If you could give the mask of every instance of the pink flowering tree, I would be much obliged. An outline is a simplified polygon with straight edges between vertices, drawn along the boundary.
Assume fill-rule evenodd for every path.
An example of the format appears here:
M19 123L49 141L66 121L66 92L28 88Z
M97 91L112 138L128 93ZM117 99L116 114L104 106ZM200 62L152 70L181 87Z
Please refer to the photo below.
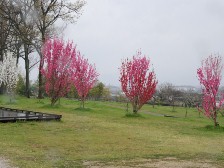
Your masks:
M133 55L133 60L130 60L126 59L123 63L122 61L122 65L120 69L120 80L122 89L126 96L129 100L131 103L133 107L133 112L136 114L146 102L150 100L155 92L157 84L156 76L154 72L149 70L150 68L150 60L143 56L142 55L141 51L138 51L136 55L134 57Z
M223 103L224 99L219 100L218 96L218 92L221 80L222 72L223 68L222 59L220 56L214 57L211 55L206 59L202 61L202 66L197 71L198 78L202 87L203 96L202 103L202 109L198 108L199 110L204 112L205 116L212 119L215 127L218 126L217 117L218 111ZM219 103L216 102L219 101Z
M86 97L89 92L89 90L93 87L97 80L98 75L99 75L96 70L94 66L88 63L88 60L83 58L80 53L81 52L77 52L77 55L75 65L76 68L75 73L74 85L76 89L81 100L81 104L82 108L84 108L84 104Z
M66 44L60 39L58 39L54 38L56 39L51 39L46 41L43 48L43 60L42 60L45 64L46 65L41 71L46 80L45 88L46 92L51 99L51 105L53 106L59 99L67 94L73 82L73 75L74 65L76 58L76 49L70 41Z

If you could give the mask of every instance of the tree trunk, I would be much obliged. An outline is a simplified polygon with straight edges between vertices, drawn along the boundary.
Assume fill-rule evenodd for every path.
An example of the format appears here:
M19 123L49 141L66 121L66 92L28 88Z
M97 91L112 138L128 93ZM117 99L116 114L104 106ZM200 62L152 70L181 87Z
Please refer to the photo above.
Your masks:
M138 110L138 97L135 97L134 100L133 104L132 102L133 108L133 113L136 114L137 114Z
M126 110L127 114L128 112L129 105L127 101Z
M219 125L217 121L216 122L215 120L214 127L220 126Z
M43 99L43 77L41 71L44 65L43 64L43 56L41 52L41 50L39 53L40 57L39 72L39 86L38 97L39 99ZM42 39L42 45L44 45L46 39L45 38L45 29L42 29L41 33ZM45 27L45 23L43 20L43 27Z
M84 100L82 100L82 108L84 109L85 108L84 105Z
M4 38L4 34L1 30L0 36L1 37L0 40L0 61L3 61L4 51L4 47L5 43ZM3 24L4 20L1 19L0 21L1 29L2 30L4 30L4 25Z
M133 105L133 113L136 114L137 114L138 110L137 108L137 104L135 102Z
M3 47L1 43L0 46L1 44L0 49L0 60L2 63L3 59L4 52L2 48ZM0 86L0 94L4 94L4 85L2 83Z
M56 102L56 101L53 97L51 100L51 106L54 106Z
M29 98L30 98L30 89L29 74L29 60L28 55L29 55L28 51L28 47L27 44L24 44L25 58L25 69L26 73L25 71L26 75L26 97Z
M172 112L175 112L175 110L174 107L175 109L174 103L174 101L172 105L173 107Z
M220 126L219 125L217 121L217 112L215 110L213 119L214 121L214 127Z
M43 91L42 93L43 85L42 87L43 83L42 85L43 81L43 78L41 73L41 69L42 67L43 66L39 65L39 84L38 97L39 99L43 99ZM41 63L40 62L40 64L41 64Z
M43 64L43 56L41 52L39 52L40 59L39 68L39 76L38 74L39 78L39 84L38 97L39 99L43 99L43 76L41 72L42 69L44 65ZM43 46L44 44L45 38L43 36L42 41Z
M51 100L51 106L54 106L56 102L56 101L53 97Z
M82 107L84 110L84 105L85 99L83 96L82 101Z
M0 61L3 61L4 52L2 48L1 47L3 46L0 46L1 50L0 48L1 52L0 50Z

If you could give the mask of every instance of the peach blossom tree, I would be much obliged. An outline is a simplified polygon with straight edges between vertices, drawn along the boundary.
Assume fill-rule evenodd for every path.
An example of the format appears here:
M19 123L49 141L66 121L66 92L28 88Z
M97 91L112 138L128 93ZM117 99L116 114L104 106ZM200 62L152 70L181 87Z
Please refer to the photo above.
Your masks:
M74 85L76 89L81 100L81 107L84 108L84 104L86 99L86 97L90 90L94 85L97 81L97 78L99 75L96 70L95 65L90 64L87 59L83 58L80 53L81 52L77 52L77 55L75 65L76 69L75 72Z
M144 57L141 52L142 51L138 51L132 60L126 59L126 60L122 62L122 64L120 68L120 77L121 87L124 93L128 99L131 103L133 108L133 113L137 113L145 103L151 99L156 90L157 82L155 73L152 69L152 71L150 71L151 64L150 66L150 59L147 59L145 55Z
M221 107L222 103L223 105L224 98L221 98L217 104L218 99L218 92L221 80L222 73L223 67L222 58L219 56L215 57L211 55L209 57L202 61L202 65L201 66L197 71L198 78L202 87L203 98L202 101L202 109L198 108L199 110L204 112L204 115L213 120L215 128L217 125L218 127L217 117L218 111Z
M68 93L70 89L74 79L73 70L77 68L73 67L75 66L76 56L76 49L71 42L64 43L63 40L54 38L56 39L50 39L45 42L43 49L43 56L44 56L42 61L44 62L46 66L42 68L41 72L45 78L46 82L45 87L46 92L51 99L51 105L53 106L60 98L64 96Z

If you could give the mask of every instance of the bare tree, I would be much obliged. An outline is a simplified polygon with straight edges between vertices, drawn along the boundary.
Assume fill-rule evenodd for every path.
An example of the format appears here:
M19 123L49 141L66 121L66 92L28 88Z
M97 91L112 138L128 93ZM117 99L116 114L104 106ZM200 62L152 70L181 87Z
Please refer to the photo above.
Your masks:
M38 42L36 41L35 45L36 49L39 54L40 58L40 60L42 60L43 56L41 52L41 47L44 43L46 39L53 35L51 31L53 27L54 29L55 22L60 19L67 22L75 22L78 17L80 16L82 7L86 4L84 0L77 0L77 1L73 3L69 1L65 0L34 0L34 8L33 15L38 31L39 29L40 37L40 41ZM40 70L41 70L43 66L43 62L41 61L40 61L39 68L39 89L38 98L42 98L42 87L43 89L42 82L43 82L42 75Z
M11 33L12 39L11 43L10 48L17 56L17 62L18 64L19 57L23 58L25 62L26 82L26 95L29 99L30 96L29 69L30 68L29 61L29 54L33 52L34 50L32 43L33 40L39 36L36 32L37 32L35 28L34 21L30 16L32 11L33 4L31 1L27 0L18 0L12 1L4 0L4 8L0 11L2 15L7 20L11 23L12 23L13 32Z
M4 59L4 56L7 51L9 45L11 40L12 24L9 20L5 19L5 15L4 14L0 12L0 61L1 63ZM0 1L0 11L5 8L5 0L1 0L3 1ZM3 83L0 86L0 92L2 95L5 91L5 87Z
M185 115L186 118L188 114L188 108L192 107L195 103L196 99L196 94L193 90L189 89L190 90L185 91L183 95L183 100L184 106L186 110Z
M173 94L174 86L170 83L164 83L160 85L159 86L159 87L157 91L157 95L162 103L165 104L169 104L172 98Z
M8 42L9 44L9 39L11 28L11 22L10 22L6 19L5 18L3 14L1 12L0 14L0 61L4 61L3 60L4 53L7 48ZM4 0L0 2L0 10L4 9L5 7Z
M158 98L159 96L160 102L161 100L163 104L168 104L168 105L173 107L172 111L173 110L174 111L176 101L177 102L178 102L182 101L183 93L182 91L178 90L170 83L165 83L161 85L160 85L158 90L157 93Z

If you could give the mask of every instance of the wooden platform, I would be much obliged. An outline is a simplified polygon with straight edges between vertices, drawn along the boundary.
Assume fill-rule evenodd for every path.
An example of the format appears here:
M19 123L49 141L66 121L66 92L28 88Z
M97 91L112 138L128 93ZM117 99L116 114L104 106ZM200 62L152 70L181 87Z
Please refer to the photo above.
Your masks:
M57 120L61 120L62 116L62 115L51 114L39 112L30 111L26 110L15 109L3 107L0 107L0 122L8 122L25 121L42 121Z

